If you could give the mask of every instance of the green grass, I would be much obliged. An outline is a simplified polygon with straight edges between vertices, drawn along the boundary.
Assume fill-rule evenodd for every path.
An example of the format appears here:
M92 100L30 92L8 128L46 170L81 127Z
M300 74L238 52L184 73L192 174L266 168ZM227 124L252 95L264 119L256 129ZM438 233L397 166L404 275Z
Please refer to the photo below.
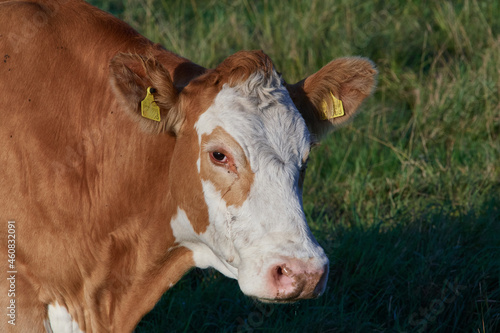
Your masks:
M314 72L336 57L358 54L372 59L380 70L378 90L364 105L361 115L350 125L332 134L313 152L304 187L304 204L311 228L331 259L331 273L326 294L317 300L290 305L262 305L242 295L236 282L209 270L193 270L165 295L154 310L139 325L137 332L289 331L294 332L500 332L500 3L496 1L357 1L292 0L287 2L239 0L224 1L146 0L91 0L94 4L117 15L152 40L179 54L207 67L214 67L227 56L241 49L264 49L287 81L294 82Z

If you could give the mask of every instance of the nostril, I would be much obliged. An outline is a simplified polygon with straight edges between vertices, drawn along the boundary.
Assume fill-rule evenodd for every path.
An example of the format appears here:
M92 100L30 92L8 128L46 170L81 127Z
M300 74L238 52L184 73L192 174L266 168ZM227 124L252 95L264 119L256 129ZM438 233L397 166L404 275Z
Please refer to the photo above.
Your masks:
M328 277L329 267L328 263L321 265L316 260L310 259L301 259L290 258L278 261L271 264L267 269L267 294L272 298L283 301L292 301L302 299L308 299L317 297L324 293L326 286Z
M281 297L295 290L295 281L291 269L284 264L280 264L275 266L274 266L271 272L272 279L276 294L275 298L276 297Z
M283 275L286 276L290 277L292 272L285 264L280 265L276 266L276 273L278 278Z

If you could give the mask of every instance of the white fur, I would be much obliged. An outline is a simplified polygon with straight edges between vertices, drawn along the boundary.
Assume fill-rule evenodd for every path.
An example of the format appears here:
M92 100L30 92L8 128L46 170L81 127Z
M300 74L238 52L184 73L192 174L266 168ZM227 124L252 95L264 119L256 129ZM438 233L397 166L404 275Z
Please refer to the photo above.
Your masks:
M71 316L65 307L60 305L59 305L57 301L54 305L50 304L48 307L48 315L51 329L53 333L84 333L80 329L77 323L73 320Z
M266 293L265 277L270 267L280 263L284 258L311 259L314 267L321 268L328 262L323 250L317 243L309 230L303 211L301 195L298 184L299 172L304 157L310 152L310 136L305 123L289 96L279 77L276 73L267 79L262 73L255 73L244 83L234 87L224 86L215 99L213 105L202 114L195 126L201 143L202 135L211 133L219 125L238 142L245 154L255 175L253 184L248 198L241 207L228 206L215 187L209 180L202 182L206 202L209 208L210 224L206 232L201 235L196 235L184 213L179 212L173 222L175 226L174 233L177 241L190 241L189 248L195 252L195 260L199 267L213 266L228 276L237 277L242 291L258 297ZM200 147L201 154L204 147ZM228 275L228 269L232 274Z
M208 234L213 234L214 228L210 225L208 231L201 235L196 234L184 210L178 208L177 214L171 219L171 225L173 232L173 234L179 244L189 249L193 252L193 257L196 267L202 268L213 267L228 277L236 279L237 277L237 269L231 266L214 253L207 243L205 239Z

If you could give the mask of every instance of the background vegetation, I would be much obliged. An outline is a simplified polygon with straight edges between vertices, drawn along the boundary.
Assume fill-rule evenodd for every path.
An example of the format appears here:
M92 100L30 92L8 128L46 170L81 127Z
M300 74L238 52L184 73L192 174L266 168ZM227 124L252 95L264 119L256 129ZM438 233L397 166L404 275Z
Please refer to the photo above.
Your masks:
M312 230L331 258L331 272L326 293L319 299L291 305L262 305L242 295L236 283L213 271L194 270L163 297L154 310L140 324L136 332L245 332L258 331L319 332L500 332L500 1L346 1L290 0L286 1L216 0L209 1L163 0L90 0L93 4L118 16L152 40L206 67L214 67L227 56L241 49L264 49L288 82L295 82L314 72L336 57L358 55L372 59L380 70L378 90L364 105L362 114L350 125L329 136L313 154L304 188L304 205Z

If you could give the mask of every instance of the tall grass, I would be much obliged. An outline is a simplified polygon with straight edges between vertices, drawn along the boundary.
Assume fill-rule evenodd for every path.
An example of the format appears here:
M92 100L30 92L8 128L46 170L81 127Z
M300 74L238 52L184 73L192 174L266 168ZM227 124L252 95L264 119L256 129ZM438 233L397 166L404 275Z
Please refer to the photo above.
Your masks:
M364 104L362 114L350 125L332 134L314 151L304 186L304 206L312 229L332 260L328 292L320 299L287 306L260 305L240 294L237 284L211 271L194 270L165 295L154 311L141 322L138 332L220 331L363 332L499 332L500 326L500 2L496 1L347 1L292 0L287 2L238 0L187 1L174 0L91 0L94 4L117 15L152 40L179 54L207 67L214 67L227 56L241 49L264 49L288 82L295 82L314 72L334 58L349 55L361 55L373 60L380 70L378 88L373 97Z

